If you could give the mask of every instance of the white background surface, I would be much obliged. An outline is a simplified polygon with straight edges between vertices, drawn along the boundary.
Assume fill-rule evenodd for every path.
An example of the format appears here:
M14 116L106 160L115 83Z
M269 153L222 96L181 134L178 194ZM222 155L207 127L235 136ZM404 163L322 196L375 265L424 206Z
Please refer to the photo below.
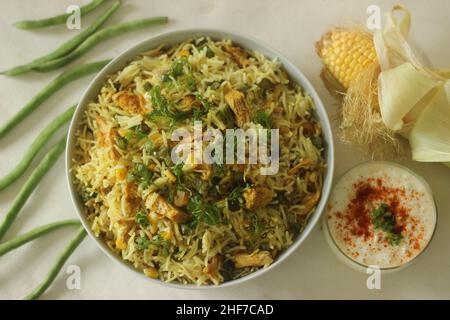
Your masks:
M326 244L320 226L316 228L300 248L279 267L260 277L238 286L221 289L191 291L174 289L149 283L106 257L90 238L85 240L67 264L80 265L82 273L82 290L66 290L67 275L62 271L53 285L42 297L46 299L107 299L112 298L135 299L238 299L243 298L266 299L307 299L330 298L343 299L416 298L450 298L450 170L439 164L421 164L407 161L402 163L424 176L434 190L439 212L438 228L431 246L412 266L400 272L382 277L382 289L369 291L366 287L367 275L357 273L338 261ZM182 28L205 27L217 28L244 33L255 37L278 49L302 70L316 88L331 117L338 111L337 107L318 77L321 65L314 52L314 42L331 26L358 21L365 23L367 5L377 3L385 13L395 1L372 0L368 1L348 0L344 1L318 0L277 1L273 0L220 1L208 0L186 1L124 0L124 5L108 23L156 15L169 15L172 21L167 25L118 37L101 44L77 61L78 63L114 57L128 47L159 33ZM49 51L77 33L62 26L34 31L17 30L10 25L14 22L26 18L45 17L62 12L70 4L88 2L71 0L22 0L18 1L1 1L0 18L0 70L26 62ZM22 297L41 281L58 253L66 244L75 232L74 228L61 230L27 245L0 258L0 299L14 299ZM62 157L34 193L6 237L8 239L39 225L57 220L76 217L65 182ZM411 38L438 67L450 67L449 15L450 4L448 0L421 1L403 0L413 14ZM39 131L58 114L77 101L90 81L86 78L69 85L51 98L5 139L0 141L0 177L12 168ZM15 78L0 77L0 124L11 116L60 71L48 74L30 74ZM337 143L336 148L336 177L364 159L357 151ZM1 220L24 181L22 179L0 194L0 218ZM82 20L83 27L89 25L107 6L103 6Z

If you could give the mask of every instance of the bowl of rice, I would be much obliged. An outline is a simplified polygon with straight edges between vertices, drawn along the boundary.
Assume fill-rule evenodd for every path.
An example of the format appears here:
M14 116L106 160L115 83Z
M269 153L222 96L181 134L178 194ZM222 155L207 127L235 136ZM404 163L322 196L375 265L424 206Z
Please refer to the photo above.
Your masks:
M227 32L210 30L184 30L159 35L124 52L105 67L91 83L80 101L70 126L66 156L67 178L73 202L83 224L90 236L109 257L151 281L180 288L206 288L227 286L251 279L275 267L295 251L313 229L325 207L330 190L334 166L332 133L326 111L314 88L300 71L278 52L252 38Z

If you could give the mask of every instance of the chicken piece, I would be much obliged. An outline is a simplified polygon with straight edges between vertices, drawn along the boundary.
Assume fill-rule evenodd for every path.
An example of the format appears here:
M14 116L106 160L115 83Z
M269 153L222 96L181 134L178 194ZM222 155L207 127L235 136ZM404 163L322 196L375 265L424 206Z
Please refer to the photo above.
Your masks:
M196 99L194 95L186 95L180 100L179 105L179 109L182 111L189 111L193 109L194 108L198 108L202 106L201 102L200 101Z
M190 216L181 210L173 206L166 201L162 196L158 195L156 200L152 201L152 197L148 197L146 203L146 207L152 212L154 212L161 216L166 217L171 220L178 223L183 223L190 219Z
M238 90L230 89L225 95L225 100L232 110L235 115L236 122L239 127L243 127L245 123L250 122L250 114L248 106L247 107L244 94Z
M174 205L177 207L183 207L187 205L189 201L189 197L188 192L179 190L178 189L174 198Z
M270 252L266 251L259 251L259 252L251 254L241 253L236 254L235 257L235 268L255 267L259 267L271 264L273 262L273 258L271 256Z
M303 214L308 214L313 208L316 205L320 198L321 193L322 192L318 191L313 195L309 195L302 204L304 205L304 209L302 210Z
M120 91L114 95L113 99L116 104L122 109L127 112L134 115L148 113L145 109L145 101L143 96L131 93L127 91Z
M116 142L116 134L112 127L107 125L103 118L99 116L96 117L96 122L98 126L97 139L100 146L105 147L110 147L110 153L109 153L112 160L119 160L120 158L120 153L116 150L114 146Z
M247 209L256 209L264 207L270 203L274 195L272 191L269 189L265 187L257 186L257 187L246 189L243 194L244 199L245 201L245 205Z
M194 167L193 171L201 174L201 179L208 182L212 175L212 166L207 164L196 164L198 165L194 165Z
M125 200L128 205L130 209L130 211L136 211L140 204L140 198L138 195L137 191L137 187L135 183L127 183L124 189L124 194Z
M283 118L284 110L282 107L275 107L270 115L271 119L275 120L279 120Z
M248 56L249 56L247 52L241 48L226 44L226 45L223 46L223 50L229 54L232 58L241 68L244 67L248 66L250 63Z
M219 273L218 275L220 262L221 261L221 257L218 255L217 255L212 258L210 263L205 267L204 267L202 271L211 278L216 279L218 279Z
M297 164L288 171L288 175L293 176L291 175L295 175L303 168L309 168L313 165L313 161L310 159L304 159L300 160L298 164Z

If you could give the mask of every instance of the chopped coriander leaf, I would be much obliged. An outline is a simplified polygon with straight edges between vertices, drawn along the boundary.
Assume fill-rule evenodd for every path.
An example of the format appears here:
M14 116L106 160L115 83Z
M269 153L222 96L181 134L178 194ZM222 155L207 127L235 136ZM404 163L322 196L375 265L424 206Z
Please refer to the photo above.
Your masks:
M179 163L174 166L172 170L174 175L178 178L180 178L183 172L182 170L183 168L183 163Z
M150 132L150 128L144 123L141 123L141 124L135 127L134 130L135 134L137 138L137 139L141 139L145 137L147 137Z
M186 81L188 88L192 91L194 91L196 88L196 84L195 79L191 76L193 75L188 75L186 79Z
M163 75L162 81L165 82L171 81L172 79L176 79L181 76L185 74L185 67L186 69L186 74L190 75L190 69L191 69L188 61L186 57L181 58L177 59L173 62L171 67L167 73Z
M254 121L257 123L261 124L264 128L269 129L273 128L272 127L272 122L269 116L263 111L257 111L254 115Z
M135 222L144 227L148 226L149 224L148 218L145 212L139 211L136 215Z
M155 108L155 110L148 115L148 120L155 121L159 119L168 120L172 126L177 122L184 120L190 117L191 113L189 112L183 112L179 111L175 112L170 111L167 100L162 96L159 86L154 86L151 91L151 96L152 102Z
M130 171L129 173L128 171L127 178L127 182L133 182L137 181L138 178L137 177L135 173Z
M220 212L219 208L215 205L211 203L207 203L205 206L203 213L203 217L202 218L205 223L209 225L214 225L220 222Z
M201 196L198 194L191 198L190 198L189 202L187 206L187 211L192 214L194 218L193 221L194 224L201 221L209 225L214 225L220 222L220 211L218 207L214 204L210 203L203 203Z
M244 188L242 187L235 187L230 193L227 199L228 208L232 211L236 211L240 209L243 203L243 196Z
M139 184L138 188L141 192L142 191L148 188L149 186L149 182L147 181L143 181Z
M263 224L259 222L256 215L254 215L252 220L253 228L253 236L256 238L260 237L266 230L266 228Z
M137 173L140 175L143 180L148 181L152 179L153 173L142 163L138 163L136 166Z
M166 244L168 243L164 240L158 235L156 236L154 236L151 241L151 244L159 246Z
M152 153L154 150L154 145L152 141L148 140L148 142L147 140L143 146L146 152L148 153Z
M168 255L169 257L170 253L168 248L165 244L162 249L162 252L163 256L167 257Z
M170 73L174 78L178 78L176 77L183 75L184 71L184 68L187 64L188 63L186 58L181 58L176 60L175 60L171 68Z
M146 236L142 236L137 239L137 245L139 249L143 250L147 249L150 244L150 241Z
M403 237L401 233L401 229L396 226L396 219L390 210L389 206L385 203L381 203L378 208L373 209L371 213L371 220L373 225L375 229L380 229L386 233L386 237L390 245L398 245L401 241Z
M128 131L127 131L124 137L127 141L131 141L135 136L135 132L134 132L130 130Z
M207 110L211 109L212 106L210 102L204 97L201 94L197 93L195 95L196 99L200 101L202 104L203 108Z

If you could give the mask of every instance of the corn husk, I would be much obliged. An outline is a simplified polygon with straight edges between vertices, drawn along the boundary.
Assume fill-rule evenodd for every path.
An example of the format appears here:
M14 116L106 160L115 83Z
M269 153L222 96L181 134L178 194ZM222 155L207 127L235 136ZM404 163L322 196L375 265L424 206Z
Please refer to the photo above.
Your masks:
M408 10L402 5L397 5L387 14L386 27L382 30L374 33L374 42L380 65L381 71L379 81L379 96L380 110L384 124L390 129L409 139L413 159L417 161L434 162L445 162L450 161L450 80L450 70L434 70L425 66L416 56L406 40L411 24L411 16ZM394 15L398 13L402 16L400 18Z
M450 106L444 85L441 85L426 108L419 117L411 131L410 140L413 160L425 162L446 162L450 161Z
M433 80L417 70L411 63L407 62L391 69L385 71L380 74L379 87L379 101L382 118L386 126L392 130L398 131L405 127L405 118L435 87L439 85L439 82ZM415 113L423 111L416 108ZM410 117L409 122L416 120Z

